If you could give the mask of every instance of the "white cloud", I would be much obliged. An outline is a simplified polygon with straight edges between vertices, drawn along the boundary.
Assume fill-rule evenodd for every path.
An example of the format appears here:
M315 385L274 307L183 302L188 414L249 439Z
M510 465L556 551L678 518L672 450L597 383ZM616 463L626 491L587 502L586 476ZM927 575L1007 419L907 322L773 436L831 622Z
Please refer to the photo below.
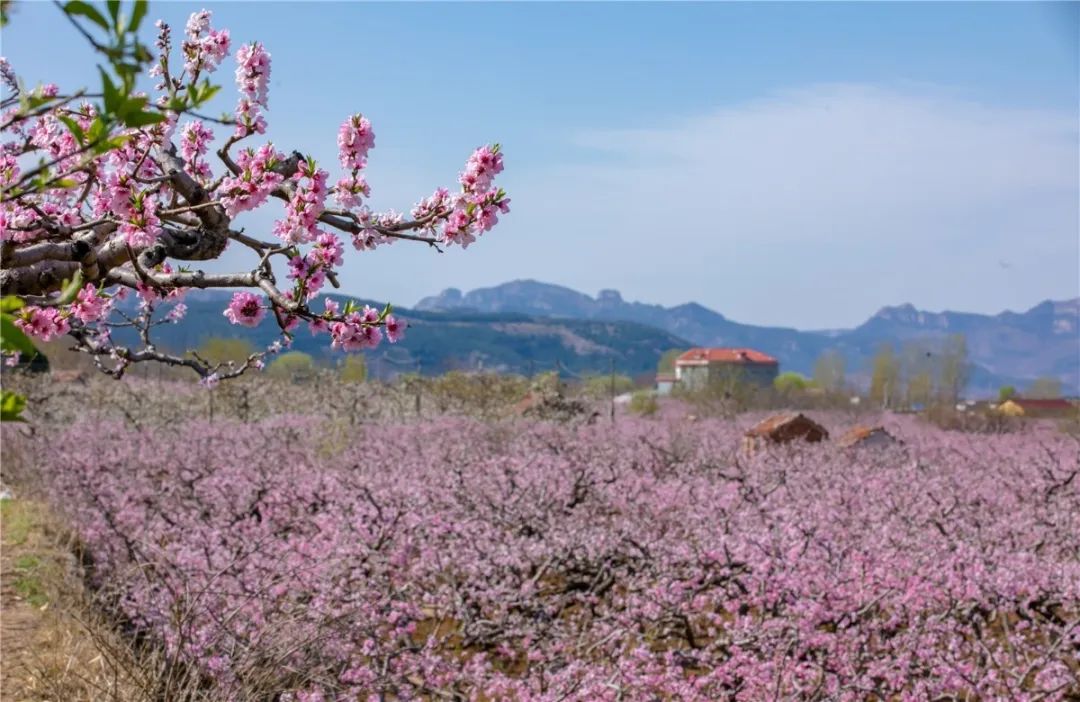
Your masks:
M1077 290L1078 189L1076 114L992 106L928 91L900 91L853 85L824 85L799 90L659 126L578 133L572 141L590 159L515 179L515 229L523 249L533 247L529 274L585 287L616 286L635 297L672 303L694 298L747 321L810 325L854 323L878 305L908 300L929 306L991 311ZM999 259L1014 264L1005 280Z
M826 85L805 88L658 125L593 130L566 135L566 148L534 154L507 143L507 169L500 179L513 199L511 214L466 253L454 249L443 255L403 244L351 257L343 276L343 290L405 304L449 286L467 289L528 277L565 285L591 293L613 286L630 299L671 304L696 300L740 321L814 328L856 325L881 306L909 301L923 308L990 312L1023 308L1045 298L1080 294L1077 114L1046 110L1028 110L982 104L923 86L901 90L852 85ZM405 208L440 182L452 184L459 162L427 163L416 153L390 153L392 138L371 161L376 206Z

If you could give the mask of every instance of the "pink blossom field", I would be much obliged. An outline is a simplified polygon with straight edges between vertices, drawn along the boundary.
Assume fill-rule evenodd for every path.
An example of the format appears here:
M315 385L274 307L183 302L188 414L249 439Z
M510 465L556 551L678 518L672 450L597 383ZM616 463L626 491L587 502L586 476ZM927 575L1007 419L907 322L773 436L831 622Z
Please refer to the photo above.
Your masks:
M827 443L764 452L748 460L734 454L741 431L732 421L620 418L614 425L488 424L466 419L359 426L344 434L313 418L179 423L139 429L108 421L72 425L45 440L6 432L5 450L32 457L49 499L77 530L96 593L131 635L166 652L209 699L368 700L1076 700L1080 692L1080 448L1076 439L1050 429L992 436L948 433L903 419L892 428L906 441L902 448L845 451Z

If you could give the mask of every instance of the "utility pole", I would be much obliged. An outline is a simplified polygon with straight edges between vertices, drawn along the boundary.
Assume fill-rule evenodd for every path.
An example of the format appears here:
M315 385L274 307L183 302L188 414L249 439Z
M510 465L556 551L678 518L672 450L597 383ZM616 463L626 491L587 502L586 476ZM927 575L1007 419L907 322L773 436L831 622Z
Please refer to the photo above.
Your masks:
M613 355L610 360L610 419L613 424L615 420L615 360Z
M416 372L417 376L416 381L415 410L417 418L421 416L421 394L422 390L421 373L421 363L418 358L416 365Z

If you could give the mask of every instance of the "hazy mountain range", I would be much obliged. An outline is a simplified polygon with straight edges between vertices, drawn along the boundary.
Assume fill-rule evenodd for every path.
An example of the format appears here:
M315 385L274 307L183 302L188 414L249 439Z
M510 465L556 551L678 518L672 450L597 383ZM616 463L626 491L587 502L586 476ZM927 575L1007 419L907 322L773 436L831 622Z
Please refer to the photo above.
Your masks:
M634 376L655 372L658 359L667 349L687 347L689 342L666 331L635 322L543 317L519 313L480 313L470 310L426 311L395 307L395 313L409 324L404 340L396 344L383 343L377 350L366 352L370 372L383 378L402 372L440 373L452 370L485 370L526 373L556 370L569 377L612 370ZM196 348L211 337L236 337L248 339L257 347L265 347L278 337L277 326L269 316L257 329L233 326L221 315L231 295L222 291L192 291L185 296L188 312L183 324L154 327L154 342L177 351ZM296 330L293 350L303 351L324 362L333 362L344 354L331 348L328 335L313 337L303 324ZM384 302L359 299L380 309ZM125 330L117 330L113 335L123 339ZM344 303L344 296L331 296Z
M1039 376L1057 376L1069 394L1080 394L1080 299L1043 302L1027 311L987 315L953 312L929 313L907 305L886 307L854 329L819 331L757 326L736 322L696 302L671 307L624 301L617 291L603 290L596 298L567 288L534 281L517 281L464 293L453 288L419 302L415 309L395 308L411 324L404 341L396 345L385 344L368 355L371 372L383 377L406 371L437 373L455 369L483 369L525 373L556 369L569 376L609 372L612 367L622 374L641 375L653 372L660 355L668 349L695 346L744 346L758 349L779 358L782 369L811 374L816 360L826 350L836 350L846 358L848 378L858 383L867 381L870 360L883 342L893 342L898 352L907 344L919 343L930 347L951 333L966 335L972 368L970 395L993 394L1002 384L1013 384L1022 389ZM155 332L159 344L177 349L196 347L211 336L247 337L259 347L275 339L276 326L268 319L255 331L230 325L222 315L228 293L193 291L187 295L188 317L185 324L159 326ZM330 350L327 337L312 337L303 327L297 331L294 348L329 362L341 354Z
M905 343L918 342L930 346L953 333L965 334L972 366L971 391L987 393L1008 382L1022 388L1040 375L1058 377L1069 392L1080 392L1080 298L1064 301L1045 301L1022 313L1010 312L988 315L946 311L939 313L921 311L909 304L884 308L853 330L803 331L790 328L762 327L731 321L721 314L694 302L671 307L623 300L616 290L603 290L595 298L565 287L527 280L467 292L451 289L421 300L416 307L425 311L474 311L484 313L517 313L559 318L638 322L661 329L699 346L750 346L779 358L783 369L811 373L817 356L831 348L846 356L849 376L858 379L866 374L870 359L883 342L893 342L899 350Z

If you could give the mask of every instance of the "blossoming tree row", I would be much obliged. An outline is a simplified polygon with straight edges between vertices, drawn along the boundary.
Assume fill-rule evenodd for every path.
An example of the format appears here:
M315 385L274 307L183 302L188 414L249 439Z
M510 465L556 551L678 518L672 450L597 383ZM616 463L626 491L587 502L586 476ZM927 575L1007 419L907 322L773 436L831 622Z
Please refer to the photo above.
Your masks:
M359 700L501 700L531 702L776 700L1068 702L1080 688L1080 444L1055 430L983 437L941 431L909 419L890 427L907 445L877 450L839 450L824 443L736 457L741 430L731 422L627 419L616 425L490 425L447 418L411 425L365 424L336 441L333 425L310 417L278 417L260 423L173 421L154 427L153 436L119 422L84 421L34 439L8 429L12 450L48 466L39 475L92 554L94 582L129 624L195 678L206 699Z

